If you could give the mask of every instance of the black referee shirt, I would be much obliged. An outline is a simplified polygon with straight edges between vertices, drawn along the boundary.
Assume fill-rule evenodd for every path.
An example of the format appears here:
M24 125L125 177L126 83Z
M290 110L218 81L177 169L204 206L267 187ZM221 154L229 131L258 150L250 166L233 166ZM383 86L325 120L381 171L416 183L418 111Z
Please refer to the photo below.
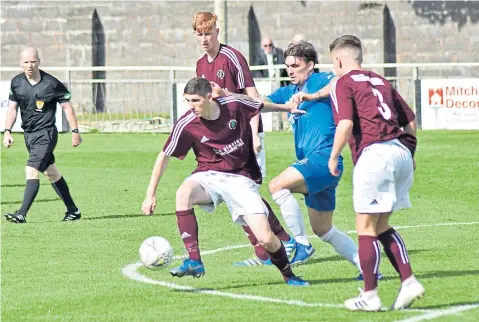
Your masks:
M62 103L70 100L71 95L67 88L57 79L44 71L40 70L41 80L36 84L31 86L24 73L18 75L12 78L9 99L18 103L21 112L22 122L21 126L25 132L34 132L46 128L55 126L56 114L56 108L57 102Z

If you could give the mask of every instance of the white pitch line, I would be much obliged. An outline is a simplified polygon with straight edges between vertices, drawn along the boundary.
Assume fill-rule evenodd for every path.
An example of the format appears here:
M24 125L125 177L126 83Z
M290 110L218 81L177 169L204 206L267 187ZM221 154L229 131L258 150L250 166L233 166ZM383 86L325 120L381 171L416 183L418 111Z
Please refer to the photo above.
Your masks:
M239 294L223 292L212 290L196 289L190 286L185 286L167 282L151 279L141 274L136 270L143 265L140 263L126 265L122 270L123 275L129 278L140 282L164 286L173 289L226 297L238 299L251 300L264 302L277 303L307 307L320 307L343 308L343 305L339 304L317 303L311 303L295 300L285 300L245 294ZM419 316L425 319L429 319L438 317L444 315L457 313L456 310L460 308L459 312L479 307L474 305L472 306L461 306L439 311L427 309L407 309L402 312L429 312ZM397 226L396 229L406 229L463 225L474 225L479 224L479 222L473 222L459 223L444 223L423 225L407 226ZM227 246L211 250L203 251L201 255L207 255L229 250L250 247L249 243L238 245ZM175 256L174 259L182 259L186 256ZM405 319L404 321L412 322L417 320ZM357 231L347 231L348 234L353 234ZM442 312L442 315L435 315ZM316 235L308 237L317 237ZM383 311L388 309L383 308Z
M312 303L296 300L286 300L246 294L231 293L204 289L197 289L191 286L179 285L177 284L149 278L139 273L138 269L143 266L139 261L138 263L126 265L122 270L123 275L133 280L144 283L158 285L173 289L195 293L199 293L230 298L246 300L284 304L305 307L317 307L340 308L344 308L343 304L317 303ZM431 310L423 309L408 309L401 312L409 313L418 312L431 312ZM387 311L387 308L383 306L382 311Z
M479 304L474 304L472 305L465 305L453 307L446 309L442 310L438 310L427 313L402 320L396 321L397 322L416 322L435 319L441 317L458 313L474 309L479 308Z
M320 307L339 308L343 308L343 305L338 304L318 303L310 303L297 300L285 300L260 296L253 295L229 293L213 290L197 289L190 286L186 286L168 282L151 279L141 274L136 270L143 265L140 263L133 264L130 264L124 267L122 271L123 274L133 280L145 283L159 285L173 289L184 291L189 291L195 293L200 293L231 298L264 302L276 303L299 306L306 307Z

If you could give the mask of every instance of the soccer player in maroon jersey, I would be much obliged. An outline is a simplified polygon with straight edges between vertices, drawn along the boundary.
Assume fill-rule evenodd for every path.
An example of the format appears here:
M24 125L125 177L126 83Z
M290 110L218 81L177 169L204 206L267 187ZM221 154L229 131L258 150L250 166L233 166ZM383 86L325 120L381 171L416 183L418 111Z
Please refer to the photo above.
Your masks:
M220 43L218 39L219 30L216 25L217 17L214 13L208 12L198 12L193 19L192 26L196 37L200 45L204 51L203 55L198 59L196 66L196 75L215 83L220 87L232 93L245 94L253 98L259 98L252 75L247 62L243 55L239 51L232 47ZM257 160L264 178L266 174L266 160L265 155L263 125L259 114L252 118L251 123L253 138L253 145ZM247 226L243 226L244 230L255 250L255 257L239 262L235 263L236 266L243 266L271 264L266 252L259 245L254 235ZM277 235L284 243L288 254L293 250L295 245L294 240L285 232L269 204L263 199L264 202L272 214L269 218L271 226Z
M333 147L328 166L332 175L338 175L338 158L345 145L349 143L354 164L353 181L353 202L356 215L356 228L359 239L359 254L365 287L359 296L345 301L345 308L354 311L380 311L382 306L377 290L377 276L380 259L379 241L383 246L385 253L401 279L401 289L391 309L403 309L408 307L426 291L413 275L404 241L399 234L389 223L389 219L394 211L410 207L409 192L413 182L414 163L413 158L416 147L416 126L415 115L399 94L385 78L371 71L362 69L362 48L360 40L354 36L346 35L335 39L330 46L335 72L340 78L332 85L331 95L334 116L337 127Z
M190 108L177 122L155 164L142 209L145 214L151 214L156 206L156 190L160 179L165 170L171 156L183 159L191 148L194 151L198 164L192 175L186 179L178 189L176 195L176 212L179 231L189 255L182 265L170 271L173 276L182 277L188 275L199 277L205 274L205 270L201 259L198 238L198 226L193 208L195 204L207 211L212 212L220 202L225 202L235 223L249 226L261 245L268 251L271 261L281 272L287 284L298 286L306 286L310 284L293 275L284 246L271 230L267 219L268 211L258 191L262 178L252 146L252 137L250 121L263 108L263 104L230 96L213 100L211 83L203 78L195 77L186 84L184 91L184 97ZM288 111L293 114L303 112L294 109L294 104L272 106L269 111Z

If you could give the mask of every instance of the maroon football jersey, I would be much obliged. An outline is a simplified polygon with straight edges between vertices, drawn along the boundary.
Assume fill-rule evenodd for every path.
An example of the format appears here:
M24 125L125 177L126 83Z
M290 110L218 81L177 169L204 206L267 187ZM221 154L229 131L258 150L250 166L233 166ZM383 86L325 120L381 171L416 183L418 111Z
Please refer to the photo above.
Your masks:
M234 93L244 94L247 87L255 87L253 77L246 60L240 52L232 47L221 44L218 54L210 63L208 60L208 55L205 53L197 60L196 71L197 77L201 77L218 84L222 88ZM260 118L260 122L258 132L263 133L263 126Z
M216 100L220 108L220 117L215 120L208 120L197 116L189 109L177 122L164 146L163 151L166 155L183 159L192 147L198 163L193 173L210 170L241 175L248 177L260 184L262 177L252 145L252 137L250 121L263 107L262 103L248 101L239 97L227 96Z
M332 87L331 96L334 108L333 112L336 125L342 119L352 120L354 124L352 136L349 141L354 165L356 163L364 148L374 143L397 139L402 143L414 154L416 147L416 138L409 134L405 133L400 129L415 119L415 115L400 95L385 78L371 71L361 70L354 70L340 77Z

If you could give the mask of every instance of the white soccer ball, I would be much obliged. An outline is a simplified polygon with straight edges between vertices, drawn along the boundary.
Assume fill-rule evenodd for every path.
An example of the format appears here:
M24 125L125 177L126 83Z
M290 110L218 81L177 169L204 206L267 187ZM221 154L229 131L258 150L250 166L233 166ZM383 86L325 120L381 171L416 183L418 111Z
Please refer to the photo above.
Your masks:
M163 268L169 266L173 259L174 253L173 249L168 241L162 237L154 236L146 239L141 245L139 249L139 255L140 259L144 266L150 269L154 269Z

